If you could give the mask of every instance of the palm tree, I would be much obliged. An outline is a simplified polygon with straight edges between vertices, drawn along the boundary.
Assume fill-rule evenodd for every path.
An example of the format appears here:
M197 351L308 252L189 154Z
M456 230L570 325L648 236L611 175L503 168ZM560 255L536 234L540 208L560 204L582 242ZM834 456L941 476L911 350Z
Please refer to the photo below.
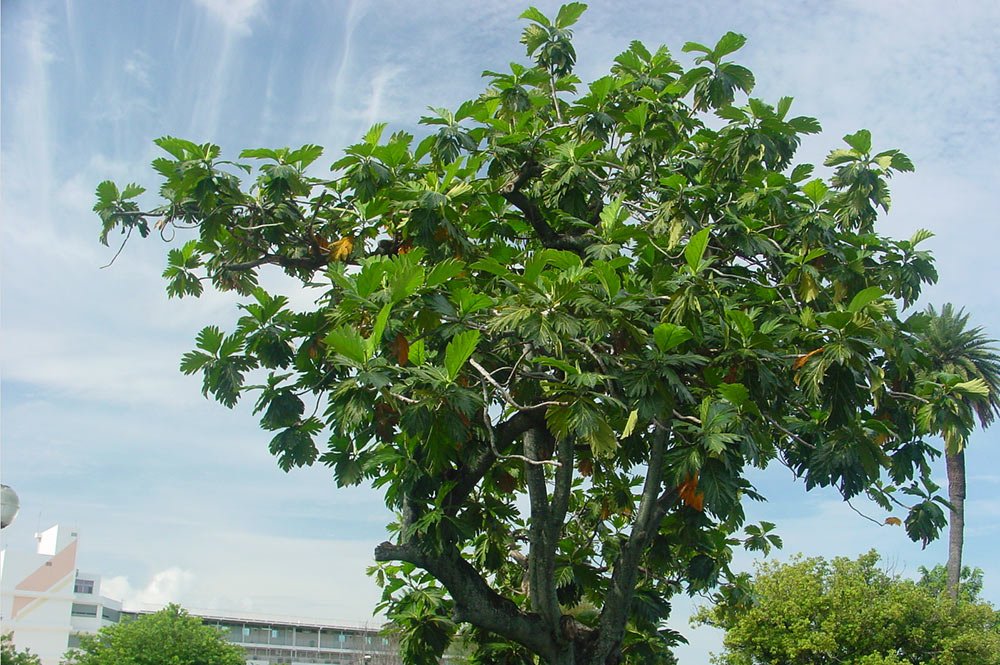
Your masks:
M961 308L957 312L951 303L943 305L939 315L931 305L926 312L932 318L929 325L921 335L921 343L934 371L955 375L966 381L980 378L989 389L989 394L983 399L962 398L976 415L984 428L990 425L1000 412L1000 353L994 345L996 341L985 336L981 327L967 328L969 316ZM957 449L945 450L949 497L953 510L949 528L949 553L947 565L947 587L950 596L957 599L964 541L964 504L966 493L964 442Z

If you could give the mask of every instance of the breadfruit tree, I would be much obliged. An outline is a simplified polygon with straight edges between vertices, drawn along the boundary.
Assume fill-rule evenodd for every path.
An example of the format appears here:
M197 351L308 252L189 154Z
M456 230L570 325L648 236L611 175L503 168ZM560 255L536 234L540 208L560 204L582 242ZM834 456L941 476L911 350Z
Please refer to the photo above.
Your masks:
M790 114L790 96L770 104L750 96L755 76L729 58L746 39L728 32L713 47L687 42L693 67L634 41L615 60L608 75L584 85L573 73L576 56L569 31L586 6L571 2L553 20L530 8L522 39L532 63L486 73L487 90L459 107L419 119L431 131L421 140L378 124L325 171L317 166L321 147L244 150L235 161L221 159L220 147L168 137L155 141L167 154L153 161L164 202L155 209L140 208L141 186L103 182L97 192L103 243L112 232L191 236L169 252L165 274L169 296L200 296L205 286L242 295L242 317L232 331L206 326L181 362L182 372L203 376L203 392L228 407L250 394L279 466L328 465L338 485L370 484L398 516L392 539L375 547L376 574L408 659L423 663L445 650L460 624L466 626L473 662L617 663L658 659L679 636L663 628L671 595L739 582L729 567L732 546L765 549L778 542L770 524L745 525L743 501L760 499L745 470L780 462L811 487L835 487L846 499L867 493L889 508L908 493L904 527L913 539L927 542L946 521L927 473L935 450L922 438L937 420L918 417L939 402L983 390L976 381L916 380L923 359L914 342L926 315L902 315L936 274L921 231L906 241L879 236L874 223L889 204L888 178L913 166L899 150L876 150L866 129L845 137L846 147L829 153L830 178L813 177L814 166L792 161L802 136L820 131L818 120ZM315 307L296 312L286 295L260 286L265 270L280 270L315 297Z

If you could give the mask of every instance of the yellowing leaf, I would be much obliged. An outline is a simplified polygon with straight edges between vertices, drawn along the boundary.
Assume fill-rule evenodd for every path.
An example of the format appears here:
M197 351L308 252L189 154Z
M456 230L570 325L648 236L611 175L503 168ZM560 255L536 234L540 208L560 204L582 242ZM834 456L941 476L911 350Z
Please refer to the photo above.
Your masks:
M604 420L598 420L592 430L581 433L581 438L590 445L592 452L595 457L608 457L617 449L618 442L612 429Z
M354 239L348 235L328 245L329 261L342 261L348 257L352 251L354 246Z
M885 519L884 524L888 525L901 526L903 522L897 517L889 517Z
M799 291L800 295L805 302L812 302L819 294L819 287L811 275L804 271L801 274L799 285Z
M630 436L634 430L637 423L638 415L638 410L632 410L629 415L627 420L626 425L622 433L622 438L626 438Z

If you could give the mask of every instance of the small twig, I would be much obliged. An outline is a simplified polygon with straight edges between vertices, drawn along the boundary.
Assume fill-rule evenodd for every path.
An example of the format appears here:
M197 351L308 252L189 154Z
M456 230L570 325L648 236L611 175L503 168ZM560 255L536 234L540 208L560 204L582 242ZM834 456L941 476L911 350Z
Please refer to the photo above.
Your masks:
M772 419L768 418L768 421L775 427L788 436L805 446L813 450L816 450L816 446L807 442L798 435L792 432Z
M487 326L447 315L441 316L441 320L447 321L453 323L458 323L479 331L484 332L489 331Z
M295 396L301 396L311 392L317 391L319 387L337 371L337 368L333 368L328 371L315 382L301 390L293 393Z
M845 503L855 512L862 517L880 526L884 526L884 523L877 520L863 513L852 504L850 500L845 499Z
M316 417L315 416L318 411L321 401L322 401L323 393L319 392L317 395L316 403L313 411L310 418Z
M673 415L678 419L693 423L693 424L702 425L702 421L694 416L689 416L682 414L676 410L673 410Z
M930 404L931 402L925 398L906 392L896 391L886 388L886 392L891 396L896 397L900 397L915 400L920 402L924 404Z
M507 390L496 381L491 374L476 361L470 357L469 362L483 377L488 382L499 391L507 404L512 407L520 411L525 411L548 407L549 406L566 406L568 403L555 401L548 401L529 406L523 406L514 401L514 400ZM487 405L489 401L487 398Z
M243 226L239 224L233 225L237 228L244 231L252 231L265 228L281 226L285 224L285 222L278 222L276 223L262 224L254 226Z
M596 353L594 349L584 341L573 337L571 340L580 346L595 360L602 372L607 373L607 367L600 355ZM605 379L605 384L611 394L620 399L624 399L624 396L620 390L618 390L612 378ZM620 368L622 365L610 355L606 357Z
M171 243L176 237L178 225L172 220L168 223L165 222L158 227L162 242ZM197 225L183 228L193 228ZM168 228L169 230L169 238L168 235Z
M492 422L489 413L489 406L490 402L489 398L488 389L486 381L481 382L484 398L483 409L483 419L487 429L491 450L495 457L499 460L517 460L522 461L530 465L541 466L547 465L551 466L560 467L561 463L554 460L534 460L522 455L514 454L501 454L496 447L496 437Z
M652 422L655 427L661 430L669 432L673 428L669 428L662 424L658 418L652 417Z
M420 404L420 400L415 400L396 393L388 392L389 396L390 396L408 404Z
M129 227L128 231L120 247L113 257L109 263L105 265L100 267L100 269L104 269L111 266L122 252L129 238L134 227Z
M557 95L556 85L556 81L554 73L550 71L550 78L551 94L557 119L560 124L564 123L559 103L560 101Z
M509 375L506 382L507 388L513 380L516 375L518 368L520 364L527 356L531 349L530 345L526 344L521 355L512 367Z
M890 501L898 506L907 510L912 510L913 506L908 505L902 502L897 499L890 493L882 491L882 495Z
M522 378L526 378L547 381L555 383L562 382L559 378L552 374L545 373L543 372L530 371L526 372L520 372L519 374Z
M122 211L120 210L113 213L117 216L133 216L138 217L145 216L149 216L151 217L156 216L156 213L152 211Z

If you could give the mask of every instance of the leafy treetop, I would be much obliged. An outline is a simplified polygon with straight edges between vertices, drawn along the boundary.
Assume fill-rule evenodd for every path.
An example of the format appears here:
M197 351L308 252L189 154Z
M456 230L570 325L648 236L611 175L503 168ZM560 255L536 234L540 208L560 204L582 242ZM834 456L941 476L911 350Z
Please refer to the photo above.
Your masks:
M878 566L879 556L873 551L856 559L797 558L786 564L763 564L751 584L753 602L751 607L724 605L699 611L698 620L725 630L725 651L712 661L721 665L753 665L759 663L792 663L860 665L978 665L1000 662L1000 615L988 603L969 600L957 603L926 585L894 577ZM939 566L940 589L944 589L944 566Z
M419 122L431 130L422 140L377 124L323 174L315 169L321 147L245 150L236 161L222 160L220 147L168 137L155 141L168 154L153 161L165 204L149 212L139 209L140 186L99 185L97 206L105 244L111 232L189 231L194 237L169 252L165 276L170 296L199 296L207 284L245 297L236 329L204 328L180 369L203 377L203 392L229 407L250 392L281 469L323 463L339 485L371 484L398 515L393 540L376 547L376 575L410 661L426 662L446 648L458 624L470 624L478 662L590 663L645 662L680 637L660 628L672 595L736 581L728 566L733 545L765 550L780 542L770 524L744 526L743 499L760 499L745 470L780 461L811 487L836 487L847 499L867 492L886 506L901 505L896 488L912 496L904 521L910 537L927 542L945 522L927 462L936 452L923 438L935 424L917 412L958 395L982 395L975 380L943 382L919 372L924 359L914 340L927 316L902 313L937 276L922 231L903 241L877 234L875 219L890 206L888 178L913 166L899 150L875 150L867 129L844 137L847 147L830 152L828 180L792 160L801 137L821 130L815 118L792 115L790 96L771 104L750 96L754 75L729 59L746 39L728 32L712 47L688 42L696 65L688 70L663 46L652 52L636 41L616 58L609 74L585 85L572 73L576 57L570 29L586 7L571 2L553 20L530 8L522 40L534 63L486 73L487 91L453 110L437 109ZM315 295L315 307L298 312L258 280L266 267L278 268Z
M983 587L984 582L983 578L984 574L983 569L964 566L961 571L960 577L961 585L959 598L966 601L975 602L980 600L979 595ZM935 594L940 595L947 593L946 566L939 564L930 569L923 566L918 567L920 578L917 583Z
M190 615L176 604L171 604L156 613L125 620L121 623L104 627L95 635L80 634L80 645L66 653L65 665L120 665L133 663L147 665L243 665L245 661L244 649L225 641L218 629L203 624L200 618Z

